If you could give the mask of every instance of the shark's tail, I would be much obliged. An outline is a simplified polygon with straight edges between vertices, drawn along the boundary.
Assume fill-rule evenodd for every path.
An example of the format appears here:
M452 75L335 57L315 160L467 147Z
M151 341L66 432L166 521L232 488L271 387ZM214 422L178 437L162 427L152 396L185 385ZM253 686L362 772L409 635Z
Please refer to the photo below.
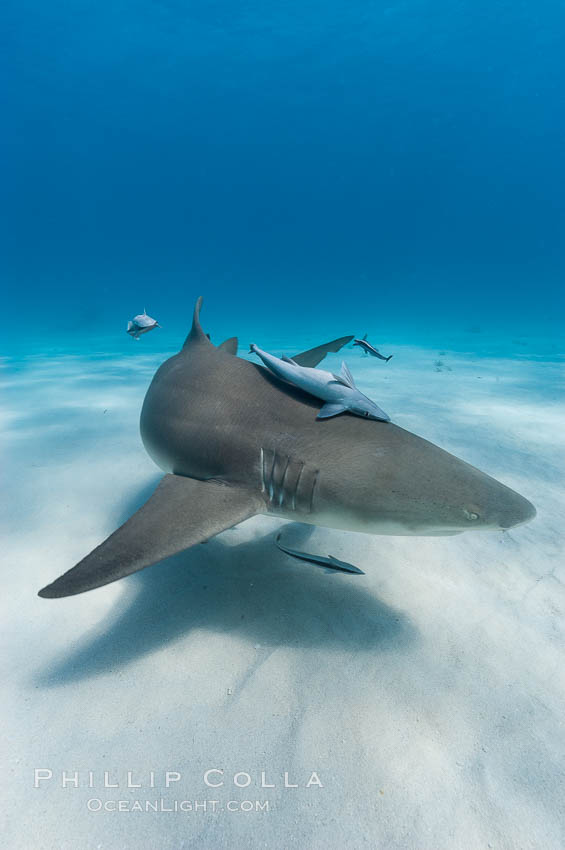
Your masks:
M255 343L251 343L250 346L248 354L249 353L254 353L255 351L256 345Z
M391 355L385 358L386 362L387 362L393 357L392 353Z

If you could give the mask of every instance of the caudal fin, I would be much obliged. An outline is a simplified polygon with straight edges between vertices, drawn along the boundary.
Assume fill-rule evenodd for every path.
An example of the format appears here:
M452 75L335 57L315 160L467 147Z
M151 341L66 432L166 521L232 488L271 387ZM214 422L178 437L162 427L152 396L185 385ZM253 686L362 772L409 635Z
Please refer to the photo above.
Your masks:
M355 338L351 335L336 339L296 355L292 359L295 364L306 367L316 367L325 357L330 352L335 353L339 351L342 347Z

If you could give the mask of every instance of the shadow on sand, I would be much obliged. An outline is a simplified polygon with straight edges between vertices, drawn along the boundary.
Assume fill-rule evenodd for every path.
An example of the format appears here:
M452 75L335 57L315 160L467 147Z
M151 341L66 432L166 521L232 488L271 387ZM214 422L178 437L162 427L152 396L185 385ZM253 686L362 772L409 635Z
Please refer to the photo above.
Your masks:
M279 551L274 544L274 532L239 544L240 530L236 527L205 544L197 546L122 580L124 592L106 618L77 642L67 655L35 675L34 686L55 687L93 676L118 672L120 668L187 635L194 629L244 636L249 642L272 648L279 645L361 652L386 651L407 645L415 639L416 630L405 615L377 599L367 585L367 577L347 575L295 560ZM290 522L285 529L285 543L295 548L302 548L313 531L313 526ZM154 481L130 501L119 522L124 522L149 496L158 482ZM189 652L186 662L193 666L197 661ZM369 571L372 564L362 563L362 567Z

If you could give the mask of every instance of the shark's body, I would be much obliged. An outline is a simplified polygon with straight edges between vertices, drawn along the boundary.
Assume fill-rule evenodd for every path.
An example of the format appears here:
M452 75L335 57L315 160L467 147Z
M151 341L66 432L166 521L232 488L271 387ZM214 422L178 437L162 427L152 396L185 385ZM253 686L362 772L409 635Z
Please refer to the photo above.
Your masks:
M255 514L263 513L311 524L378 534L450 534L473 528L507 528L534 517L535 508L519 494L434 445L393 424L367 420L347 414L322 422L316 420L317 400L271 375L265 368L233 356L233 346L215 348L203 332L199 323L200 298L196 306L192 329L182 350L160 366L146 394L140 421L142 439L149 454L166 473L152 497L130 519L82 561L39 593L45 597L68 596L106 584L205 540ZM328 351L337 351L351 336L294 357L301 365L316 366Z
M335 374L319 369L300 365L293 359L286 357L280 359L252 344L250 350L258 355L267 367L279 378L326 402L317 414L317 419L326 419L348 411L357 415L381 421L390 421L390 417L374 402L358 390L347 366L343 361L340 374Z

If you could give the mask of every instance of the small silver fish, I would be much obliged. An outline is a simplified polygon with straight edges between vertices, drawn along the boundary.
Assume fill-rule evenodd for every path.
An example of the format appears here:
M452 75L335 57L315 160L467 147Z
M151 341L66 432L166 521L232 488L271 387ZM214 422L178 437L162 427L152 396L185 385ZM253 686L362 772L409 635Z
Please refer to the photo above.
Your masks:
M318 565L350 573L360 574L365 575L363 571L351 564L337 559L332 556L324 556L307 553L285 547L280 542L281 533L279 533L275 539L275 543L280 550L293 557Z
M381 354L372 344L368 342L367 337L367 333L362 339L355 339L352 346L357 346L361 347L365 354L369 354L372 356L387 362L391 359L393 355L390 355L387 357Z
M141 334L144 334L152 330L157 327L161 327L157 321L148 315L144 308L144 313L137 315L131 320L128 322L127 329L127 333L135 339L138 340Z

